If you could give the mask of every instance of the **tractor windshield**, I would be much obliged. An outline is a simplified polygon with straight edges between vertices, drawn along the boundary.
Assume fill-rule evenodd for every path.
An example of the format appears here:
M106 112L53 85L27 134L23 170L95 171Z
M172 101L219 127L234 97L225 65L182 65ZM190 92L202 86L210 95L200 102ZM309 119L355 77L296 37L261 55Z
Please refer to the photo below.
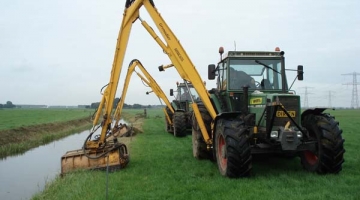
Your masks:
M250 60L238 59L229 59L229 71L228 69L229 77L229 90L242 90L243 85L248 85L250 90L282 90L281 67L281 59L267 59L255 58Z
M177 100L182 101L187 101L185 100L191 101L191 94L192 96L195 101L200 99L199 98L199 97L195 89L196 88L193 88L190 84L189 86L189 90L190 90L189 92L187 88L184 84L184 86L178 87L178 94L176 98Z

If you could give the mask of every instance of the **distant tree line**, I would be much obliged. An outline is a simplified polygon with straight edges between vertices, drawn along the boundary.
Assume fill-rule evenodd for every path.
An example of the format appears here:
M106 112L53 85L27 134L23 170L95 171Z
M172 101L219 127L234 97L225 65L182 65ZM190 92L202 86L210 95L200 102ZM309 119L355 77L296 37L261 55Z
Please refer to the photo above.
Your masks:
M130 108L137 109L146 108L150 108L153 106L149 105L145 105L137 104L136 103L132 105L124 103L123 107L124 109L128 108L129 110ZM100 102L94 102L93 104L92 102L90 108L94 108L95 109L99 107ZM114 99L113 108L115 109L120 100L120 98L116 98Z
M134 109L151 108L153 107L152 105L148 105L134 104L132 105L124 103L123 108L125 109L129 109L133 108ZM15 108L16 106L11 101L7 101L6 104L0 104L0 109L3 108ZM77 107L86 108L92 108L97 109L99 106L100 102L94 102L93 104L92 102L90 106L86 105L81 105ZM115 109L120 100L119 98L115 98L114 100L113 107ZM155 107L157 107L156 105Z
M14 108L17 106L15 105L10 101L7 101L6 104L0 104L0 108Z

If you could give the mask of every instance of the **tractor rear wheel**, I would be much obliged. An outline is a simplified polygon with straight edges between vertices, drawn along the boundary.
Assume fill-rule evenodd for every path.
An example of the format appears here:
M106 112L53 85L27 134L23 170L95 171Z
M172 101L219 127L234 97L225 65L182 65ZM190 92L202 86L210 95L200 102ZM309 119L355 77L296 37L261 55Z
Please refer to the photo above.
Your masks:
M233 178L246 177L250 175L252 167L252 161L251 148L250 143L248 137L248 131L245 127L243 121L228 119L219 119L216 124L215 139L215 151L217 163L219 170L221 175Z
M303 125L309 132L310 138L311 138L317 141L316 149L315 152L309 150L301 152L301 162L303 167L307 170L312 172L316 172L320 174L335 173L333 174L339 173L342 169L342 164L344 161L343 155L345 152L344 145L344 141L345 141L342 137L342 130L338 127L339 123L333 117L328 114L324 114L316 115L310 114L305 116L303 120Z
M194 113L193 112L191 116L192 128L192 138L193 156L198 159L207 159L214 160L213 158L212 151L207 151L207 146L204 140L199 126ZM211 123L212 119L210 115L203 104L198 104L198 106L200 113L205 125L207 131L210 137L211 137Z
M175 112L173 116L173 125L174 129L173 133L175 137L182 137L186 136L186 114L183 112Z

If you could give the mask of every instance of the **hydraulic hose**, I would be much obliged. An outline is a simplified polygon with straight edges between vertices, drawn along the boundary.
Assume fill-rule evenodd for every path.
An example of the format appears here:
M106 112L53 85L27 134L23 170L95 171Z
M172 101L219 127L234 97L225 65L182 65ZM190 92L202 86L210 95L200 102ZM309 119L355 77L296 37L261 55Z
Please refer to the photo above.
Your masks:
M118 143L114 144L115 145L111 148L107 150L99 155L95 156L91 156L87 153L85 148L87 140L88 142L92 136L95 132L100 126L98 126L95 130L90 133L85 140L82 148L83 150L84 155L88 158L91 159L97 159L104 156L110 152L116 149L123 147L124 153L128 154L127 153L127 148L125 144Z

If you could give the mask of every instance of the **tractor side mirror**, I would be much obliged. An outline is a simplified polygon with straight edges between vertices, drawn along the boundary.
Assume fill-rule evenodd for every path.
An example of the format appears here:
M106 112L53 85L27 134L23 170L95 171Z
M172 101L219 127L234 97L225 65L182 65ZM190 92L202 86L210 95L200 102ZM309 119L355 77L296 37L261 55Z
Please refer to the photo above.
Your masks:
M209 66L208 64L208 79L210 80L214 80L215 78L215 65L214 64L210 64Z
M170 96L173 96L173 89L170 89Z
M158 68L160 72L163 71L164 71L164 69L163 65L159 66Z
M303 66L302 65L298 65L297 72L298 76L298 80L303 80L303 72L304 74L303 70Z

